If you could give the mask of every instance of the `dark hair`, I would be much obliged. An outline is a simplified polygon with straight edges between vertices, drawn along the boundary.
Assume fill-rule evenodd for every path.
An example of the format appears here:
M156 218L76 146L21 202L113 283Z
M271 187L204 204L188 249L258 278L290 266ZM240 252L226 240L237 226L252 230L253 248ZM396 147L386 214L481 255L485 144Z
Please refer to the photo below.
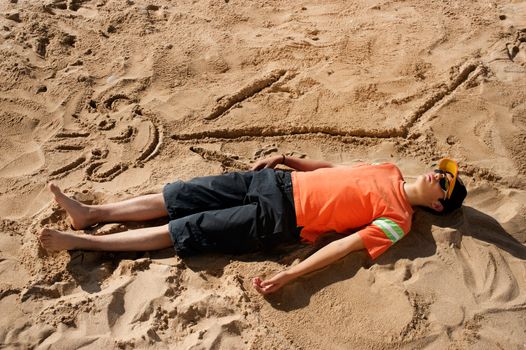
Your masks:
M461 207L464 200L467 195L467 191L465 186L462 180L457 176L456 180L455 185L451 194L450 198L446 199L447 200L441 199L438 201L443 205L444 209L439 212L430 208L424 208L428 211L434 214L439 215L445 215Z

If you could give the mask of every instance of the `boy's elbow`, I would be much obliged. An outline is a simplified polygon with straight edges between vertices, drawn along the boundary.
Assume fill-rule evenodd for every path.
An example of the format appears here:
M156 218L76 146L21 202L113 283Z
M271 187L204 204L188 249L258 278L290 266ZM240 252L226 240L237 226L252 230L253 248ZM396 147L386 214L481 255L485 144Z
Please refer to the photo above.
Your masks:
M354 245L348 242L346 242L342 239L343 240L336 241L331 243L336 251L336 255L337 255L339 259L347 255L355 250Z
M359 250L364 249L364 246L362 238L357 234L355 233L356 234L352 234L344 239L340 240L342 244L341 250L342 249L348 254L355 251Z

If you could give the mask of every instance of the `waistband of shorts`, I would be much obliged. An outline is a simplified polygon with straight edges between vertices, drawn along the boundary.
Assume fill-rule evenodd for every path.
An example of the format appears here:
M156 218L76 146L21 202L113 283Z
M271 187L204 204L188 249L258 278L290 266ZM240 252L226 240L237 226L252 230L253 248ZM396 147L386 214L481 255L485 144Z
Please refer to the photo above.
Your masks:
M287 199L292 205L294 208L294 205L292 181L291 173L288 171L279 170L275 170L275 173L277 184L280 189L285 195Z
M299 239L300 235L301 228L297 227L296 220L295 206L294 201L292 180L291 171L276 170L275 174L277 186L283 194L284 200L288 203L285 205L287 214L285 220L287 223L286 225L289 229L289 233L294 240Z

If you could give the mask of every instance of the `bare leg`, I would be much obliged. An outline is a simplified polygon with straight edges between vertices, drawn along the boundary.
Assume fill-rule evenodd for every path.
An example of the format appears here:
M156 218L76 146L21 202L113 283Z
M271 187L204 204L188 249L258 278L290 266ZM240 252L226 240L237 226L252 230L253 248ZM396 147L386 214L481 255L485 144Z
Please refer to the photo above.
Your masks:
M174 246L169 234L168 224L162 226L145 228L108 235L99 236L69 232L65 232L49 229L43 229L40 233L38 237L44 249L51 251L56 251L77 249L90 250L113 251L146 251L163 249Z
M79 202L67 196L61 191L59 187L52 183L48 186L56 201L69 215L73 228L79 230L97 223L106 222L143 221L169 216L164 203L164 199L162 194L154 194L146 195L114 203L99 205L87 205Z

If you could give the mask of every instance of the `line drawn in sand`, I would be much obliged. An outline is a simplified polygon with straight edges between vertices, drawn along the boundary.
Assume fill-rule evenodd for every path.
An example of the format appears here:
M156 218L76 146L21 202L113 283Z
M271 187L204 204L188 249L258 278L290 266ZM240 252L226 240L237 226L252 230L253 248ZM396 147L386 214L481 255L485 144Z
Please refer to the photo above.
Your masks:
M173 140L200 140L204 138L231 139L240 139L246 137L258 137L279 136L313 134L320 133L332 136L350 136L374 138L390 138L401 137L406 138L411 136L413 126L429 111L440 106L443 101L457 90L467 84L474 84L474 80L479 76L488 73L486 68L481 62L471 61L461 66L458 73L452 77L449 83L443 83L438 91L430 95L416 108L408 113L400 127L381 130L379 129L367 130L356 128L347 130L331 126L307 126L285 127L253 126L241 129L219 129L207 130L191 133L170 135ZM212 112L202 119L207 120L214 120L226 114L234 105L259 93L265 88L283 84L282 80L291 80L297 73L289 73L284 69L277 69L261 78L255 80L236 92L226 97L220 97Z
M419 154L424 160L438 156L431 154L426 154L427 148L418 146L422 143L426 143L430 140L418 140L422 135L420 130L434 113L452 100L457 92L478 85L483 78L491 74L490 69L483 61L473 58L452 68L456 73L451 76L449 80L435 86L431 93L427 93L420 104L408 112L399 126L395 128L366 130L359 128L351 128L347 129L328 125L280 126L255 125L241 128L215 128L183 133L177 133L170 135L171 139L179 143L198 142L205 140L210 143L219 142L237 142L265 138L294 138L317 137L336 138L343 143L364 141L372 143L383 140L391 140L397 144L401 142L407 147L411 149L412 155ZM212 113L205 116L203 120L213 120L226 114L237 103L260 93L266 88L271 92L296 76L297 72L291 73L284 69L278 69L263 77L253 81L241 89L225 98L220 98ZM220 162L224 168L230 168L223 157L216 157L215 151L203 149L197 152L198 147L192 146L190 149L207 160ZM469 176L474 175L478 178L501 180L491 170L474 167L480 171L464 171ZM233 168L241 171L246 167L240 165ZM506 185L505 180L500 181Z
M199 155L204 159L207 160L221 163L224 172L229 169L238 170L249 170L251 165L246 162L241 161L238 156L224 153L219 151L209 150L202 147L195 146L191 146L190 149L193 152Z
M216 100L217 103L212 112L203 118L206 120L213 120L220 117L228 112L233 107L237 104L257 94L266 88L270 87L281 79L288 72L284 69L279 69L273 71L262 77L251 82L239 90L228 96L222 96Z

